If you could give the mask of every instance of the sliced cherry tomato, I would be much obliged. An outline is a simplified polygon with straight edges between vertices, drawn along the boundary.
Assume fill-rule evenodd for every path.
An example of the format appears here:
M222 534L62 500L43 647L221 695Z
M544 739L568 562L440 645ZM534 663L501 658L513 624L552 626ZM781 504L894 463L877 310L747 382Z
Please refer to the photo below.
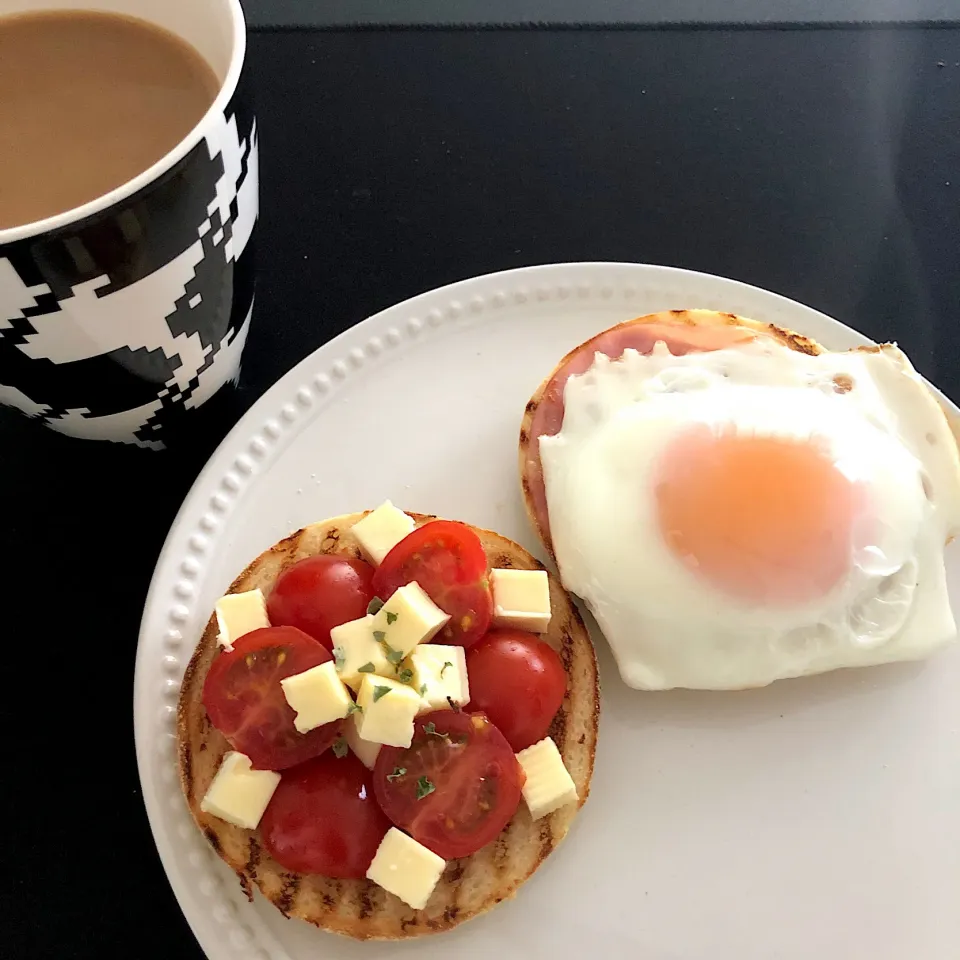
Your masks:
M374 769L374 787L379 804L391 821L444 859L463 857L476 852L496 837L513 816L519 804L524 776L512 749L501 733L484 715L449 711L436 711L417 718L413 740L410 748L382 747Z
M519 751L544 738L562 702L567 686L567 677L560 657L550 646L533 634L516 630L493 630L467 652L466 659L471 700L470 709L483 711L503 734L514 751Z
M284 868L301 873L312 873L337 878L363 878L382 839L391 825L374 797L373 776L351 752L338 759L331 750L285 772L260 822L260 832L267 850Z
M267 601L267 612L271 624L277 626L286 625L296 627L314 638L328 649L332 649L330 634L332 628L365 615L373 594L372 584L373 568L364 561L336 555L317 555L300 561L285 570L278 579Z
M293 627L281 626L256 629L238 639L230 652L221 652L212 663L205 680L202 699L211 721L235 749L249 756L254 768L276 770L288 768L318 755L329 747L338 734L342 722L336 720L301 735L294 726L295 713L286 700L279 680L332 660L331 654L313 638Z
M438 607L451 616L451 620L435 638L435 642L469 647L487 631L492 617L493 603L489 585L486 554L480 540L470 527L462 523L450 521L432 521L416 529L392 548L374 574L373 585L375 594L385 601L400 586L416 581Z

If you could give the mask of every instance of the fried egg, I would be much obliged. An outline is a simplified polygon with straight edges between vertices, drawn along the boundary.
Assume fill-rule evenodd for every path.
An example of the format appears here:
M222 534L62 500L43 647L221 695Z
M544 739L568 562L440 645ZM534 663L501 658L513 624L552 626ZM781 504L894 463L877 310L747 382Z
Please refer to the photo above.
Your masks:
M590 370L567 380L562 430L539 441L554 552L565 586L584 599L614 651L621 674L631 687L734 689L840 668L925 657L954 638L957 633L947 593L943 546L960 528L960 459L952 432L935 398L898 348L808 355L760 338L747 344L719 351L673 356L661 342L648 356L629 349L616 361L598 353Z

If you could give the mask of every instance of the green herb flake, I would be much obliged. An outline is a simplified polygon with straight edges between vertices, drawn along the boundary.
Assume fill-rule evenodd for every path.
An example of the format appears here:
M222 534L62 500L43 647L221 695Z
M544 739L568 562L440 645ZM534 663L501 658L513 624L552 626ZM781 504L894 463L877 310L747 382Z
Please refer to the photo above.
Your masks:
M437 731L434 722L431 721L424 724L424 733L429 736L433 736L450 741L450 737L449 733L442 733Z
M336 739L332 745L333 753L338 758L344 758L348 752L348 747L344 738L341 736Z
M379 643L385 643L385 632L378 630L373 632L373 636L375 640Z
M371 662L367 662L367 663L359 667L358 670L359 673L375 673L375 665Z
M419 692L422 697L426 693L427 687L427 685L428 684L424 683L420 685Z
M446 699L451 709L455 712L461 712L461 706L455 702L452 697L448 696L447 695Z
M410 683L413 677L413 671L409 668L405 668L399 671L398 678L402 683Z
M417 782L417 798L419 801L435 791L436 787L426 776L421 776Z
M368 615L374 615L380 611L384 604L384 602L377 596L373 597L368 605L367 612Z
M387 776L387 781L396 781L402 777L407 773L406 768L402 767L395 767L393 773Z
M351 703L348 708L347 717L355 713L363 713L363 707L356 703Z
M338 646L333 649L335 668L338 672L342 671L345 661L345 653L341 647Z
M389 662L397 666L404 658L402 651L396 650L388 646L387 647L386 656Z
M387 625L391 625L396 622L398 618L398 614L394 612L388 611L386 614Z
M446 660L443 665L440 672L440 677L442 678L447 668L451 668L455 665L451 662Z
M391 690L390 686L380 685L374 686L373 699L374 704L377 702L383 697L388 694Z

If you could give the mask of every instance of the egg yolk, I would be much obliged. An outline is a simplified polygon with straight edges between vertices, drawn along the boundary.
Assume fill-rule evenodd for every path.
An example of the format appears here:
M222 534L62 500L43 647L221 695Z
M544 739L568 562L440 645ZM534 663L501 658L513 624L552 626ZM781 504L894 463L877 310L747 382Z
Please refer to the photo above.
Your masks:
M770 606L805 603L826 594L845 576L851 564L854 530L864 497L862 486L843 475L827 452L814 442L696 427L674 440L664 453L657 472L655 492L660 530L671 551L687 566L723 592L744 600Z

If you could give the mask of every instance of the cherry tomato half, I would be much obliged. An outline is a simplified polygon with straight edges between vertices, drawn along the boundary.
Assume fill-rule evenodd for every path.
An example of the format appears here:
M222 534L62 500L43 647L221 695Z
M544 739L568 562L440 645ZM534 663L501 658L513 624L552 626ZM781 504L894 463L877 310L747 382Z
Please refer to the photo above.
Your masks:
M560 657L549 645L533 634L521 631L504 629L491 631L466 653L466 660L471 700L470 709L483 711L503 734L514 751L519 751L544 738L561 704L566 691L567 677Z
M336 878L363 878L382 839L391 825L374 797L373 776L351 752L338 759L331 750L285 772L260 822L260 832L267 850L284 868L301 873L313 873Z
M280 680L332 660L331 654L311 637L294 627L281 626L256 629L238 639L230 652L221 652L212 663L204 683L202 699L210 719L236 750L246 754L256 769L282 770L317 756L329 747L338 734L342 722L336 720L301 735L293 725L296 714L286 701Z
M468 525L452 521L432 521L416 529L392 548L374 574L373 585L375 594L385 601L399 586L416 581L438 607L451 616L451 620L435 638L436 642L470 647L487 631L492 617L493 603L489 584L486 554L478 537Z
M293 626L308 634L328 649L332 649L330 634L331 629L346 622L363 617L373 596L372 584L373 568L364 561L336 555L317 555L300 561L285 570L278 579L267 601L267 610L270 623L275 626Z
M513 816L519 804L524 775L507 740L484 715L450 711L436 711L417 718L413 741L409 748L382 747L374 768L374 787L379 804L391 821L444 859L463 857L476 852L496 837Z

